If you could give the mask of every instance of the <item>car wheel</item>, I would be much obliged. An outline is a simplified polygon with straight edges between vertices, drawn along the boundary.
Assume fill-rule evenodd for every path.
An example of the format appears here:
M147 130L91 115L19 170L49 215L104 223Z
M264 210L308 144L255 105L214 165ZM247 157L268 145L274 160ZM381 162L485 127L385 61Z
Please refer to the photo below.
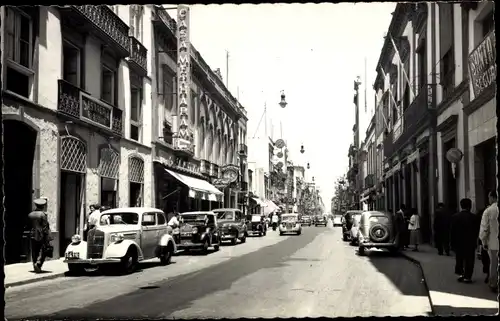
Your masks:
M162 249L162 252L160 256L160 261L162 265L167 265L171 263L171 259L173 254L173 247L169 244L167 247Z
M232 245L236 245L237 243L237 239L235 236L232 240L231 238L231 243Z
M285 233L282 232L280 232L279 235L281 236Z
M296 235L301 235L301 231L300 231L296 233L298 234Z
M379 224L375 224L370 228L369 235L371 239L375 242L380 242L380 243L385 241L389 238L390 234L389 230L386 225Z
M214 249L215 251L219 251L220 247L220 242L214 245Z
M240 239L241 243L245 243L246 241L247 233L245 232L243 237Z
M204 241L202 250L203 254L207 255L208 254L209 246L210 245L208 239L204 239L206 240Z
M361 246L359 246L358 249L358 254L362 256L365 255L365 248Z
M348 241L347 235L344 234L343 237L343 241L345 241L343 242Z
M125 256L121 259L121 271L125 274L129 274L135 271L137 265L138 259L137 251L135 248L131 247L127 252Z
M85 272L85 266L82 264L74 264L76 263L69 264L68 262L68 270L70 274L77 276L83 275Z

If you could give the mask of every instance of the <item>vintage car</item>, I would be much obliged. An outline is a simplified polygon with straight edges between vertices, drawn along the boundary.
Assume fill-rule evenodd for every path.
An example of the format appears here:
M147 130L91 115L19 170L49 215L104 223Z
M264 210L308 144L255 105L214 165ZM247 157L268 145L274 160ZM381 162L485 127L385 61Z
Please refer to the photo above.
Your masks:
M302 229L298 216L300 215L293 213L285 213L281 215L281 222L279 226L279 231L280 235L282 235L286 233L294 233L298 235L300 235L302 231Z
M220 246L220 240L219 229L217 225L217 219L216 214L210 211L202 211L198 212L187 212L180 214L179 221L180 225L179 229L179 233L175 235L178 250L201 250L205 253L208 253L209 248L213 247L215 251L218 251Z
M246 242L247 232L247 227L245 218L242 212L238 209L224 208L213 210L217 217L218 225L220 233L220 237L221 242L226 241L230 241L234 246L239 238L242 244Z
M327 221L325 217L323 216L317 216L315 221L315 225L316 227L322 225L320 226L325 226L326 228L327 224Z
M248 215L247 216L247 231L248 235L252 235L257 234L260 236L265 236L267 232L266 217L262 214L250 214Z
M343 241L349 241L351 238L351 231L353 224L354 216L356 215L360 215L364 211L358 210L349 210L344 214L342 219L342 223Z
M397 253L398 250L396 225L394 221L394 217L391 213L378 211L366 211L361 214L358 233L358 252L361 256L365 253L365 249L375 248L382 249L387 249L393 253Z
M303 215L301 219L301 223L303 226L308 225L306 226L311 226L312 222L312 220L310 216L306 215Z
M69 271L73 273L82 273L88 268L97 267L105 269L118 266L123 273L130 273L134 271L139 261L159 257L162 264L170 264L172 255L178 250L173 238L168 232L166 217L160 209L141 207L132 208L121 208L111 209L100 213L100 218L96 226L88 232L87 241L82 241L80 235L73 235L71 244L66 247L64 262L68 264Z
M333 225L334 227L341 226L342 226L342 215L334 215L333 218Z

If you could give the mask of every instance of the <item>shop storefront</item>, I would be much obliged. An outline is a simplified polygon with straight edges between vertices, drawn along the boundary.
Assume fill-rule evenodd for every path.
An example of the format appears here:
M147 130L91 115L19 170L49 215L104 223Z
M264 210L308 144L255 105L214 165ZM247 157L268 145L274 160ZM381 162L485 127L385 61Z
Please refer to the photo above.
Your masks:
M262 201L257 195L251 194L249 198L249 210L250 214L254 214L265 213L265 209L267 206L266 202Z

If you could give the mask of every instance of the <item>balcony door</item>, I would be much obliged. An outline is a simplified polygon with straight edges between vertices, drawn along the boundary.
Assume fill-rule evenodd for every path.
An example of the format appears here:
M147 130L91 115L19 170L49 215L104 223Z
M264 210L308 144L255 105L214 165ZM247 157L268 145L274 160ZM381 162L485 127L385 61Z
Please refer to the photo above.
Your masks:
M82 81L81 80L81 60L81 51L79 47L73 44L67 40L63 40L63 72L62 79L75 86L76 87L81 88Z

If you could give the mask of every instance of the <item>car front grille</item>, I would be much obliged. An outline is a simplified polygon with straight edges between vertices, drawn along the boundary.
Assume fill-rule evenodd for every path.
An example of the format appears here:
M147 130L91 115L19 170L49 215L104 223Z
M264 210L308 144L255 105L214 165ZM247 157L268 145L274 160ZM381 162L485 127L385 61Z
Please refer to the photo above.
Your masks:
M94 259L98 259L102 258L104 250L104 233L105 232L94 229L93 229L88 232L87 243L88 250L87 248L88 259L89 258Z
M286 228L293 228L295 224L291 223L287 223L286 226Z

